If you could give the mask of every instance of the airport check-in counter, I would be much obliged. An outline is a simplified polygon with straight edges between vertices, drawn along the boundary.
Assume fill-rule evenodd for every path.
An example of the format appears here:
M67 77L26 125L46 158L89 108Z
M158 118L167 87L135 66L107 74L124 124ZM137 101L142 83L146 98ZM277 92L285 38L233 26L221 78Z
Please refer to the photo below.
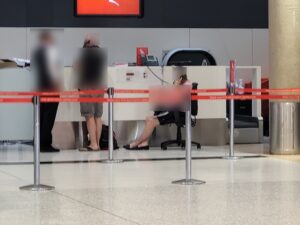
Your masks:
M198 89L221 89L226 87L226 78L228 71L228 66L211 66L203 67L199 66L185 67L151 67L151 71L146 67L135 67L120 66L116 67L109 67L107 71L107 87L113 87L116 89L146 89L164 84L160 80L153 75L152 72L161 79L173 84L176 74L187 74L190 81L198 83ZM203 145L223 145L227 143L228 137L228 133L226 113L226 101L206 101L199 101L199 110L197 118L197 123L193 130L193 140L199 142ZM114 129L120 146L136 138L143 131L145 117L153 114L148 103L114 103ZM32 140L33 116L32 105L18 104L0 105L1 112L0 140ZM78 140L82 139L82 130L79 125L85 120L80 115L80 110L79 103L60 103L58 109L55 126L53 132L55 146L65 149L74 149L80 144ZM0 69L0 87L2 91L30 91L34 86L34 81L33 77L28 69L13 68L15 69ZM151 143L152 146L160 146L161 142L176 138L176 125L159 126L154 133ZM76 76L73 72L72 68L66 67L64 71L63 82L63 90L76 90ZM141 94L116 94L115 97L141 97L146 96ZM103 120L107 125L107 104L104 104L104 109ZM212 93L217 95L222 93Z
M191 82L197 82L200 88L211 89L209 88L217 89L226 87L226 66L198 67L151 67L150 70L146 67L135 67L120 66L116 67L109 67L107 73L107 87L113 87L116 89L148 89L152 87L163 85L162 79L172 84L177 74L186 73ZM193 140L200 142L205 145L223 145L227 143L226 101L199 101L199 112L197 118L197 123L193 130ZM138 137L141 133L144 127L144 121L146 117L153 114L149 103L114 103L114 129L120 146ZM82 134L76 131L81 128L72 122L76 121L80 122L85 120L80 115L79 103L63 103L59 105L54 132L54 141L57 146L64 148L71 148L76 139L80 138ZM176 138L176 126L174 125L161 126L157 128L153 135L151 142L152 146L160 146L161 142ZM71 68L66 68L64 78L64 90L74 90L74 75ZM143 97L143 94L116 94L115 97ZM103 120L107 125L107 104L104 104L104 109ZM160 78L156 78L153 73ZM183 135L185 134L183 129Z

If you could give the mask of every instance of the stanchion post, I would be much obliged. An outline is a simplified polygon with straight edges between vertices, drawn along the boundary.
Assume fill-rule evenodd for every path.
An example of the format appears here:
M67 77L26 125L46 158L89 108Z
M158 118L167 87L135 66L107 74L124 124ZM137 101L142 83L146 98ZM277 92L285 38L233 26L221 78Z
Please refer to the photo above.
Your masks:
M40 97L38 96L34 96L33 98L34 112L34 183L35 184L26 186L20 187L20 190L33 191L47 191L54 190L55 188L51 186L40 184Z
M229 155L224 157L224 159L231 160L236 160L240 158L240 157L235 156L234 147L234 130L235 122L234 124L235 116L235 109L234 107L235 103L234 99L230 99L230 113L229 111L230 117L230 130L229 151ZM234 96L235 94L235 76L236 66L236 62L235 60L231 60L230 63L230 81L229 94L230 96Z
M186 141L185 145L186 149L186 178L184 179L172 182L173 184L190 185L199 185L207 183L204 181L192 179L192 135L191 116L191 107L190 103L186 112L186 119L185 117L186 123ZM188 101L191 102L191 99Z
M189 180L191 180L192 176L192 160L191 143L191 112L190 110L186 112L186 178Z
M114 96L114 88L108 88L107 92L109 101L108 104L108 116L109 134L109 146L108 159L103 161L103 163L121 163L124 161L120 160L114 160L113 156L114 146L114 141L113 124L113 113L114 115L113 108L114 104L112 100L113 100Z

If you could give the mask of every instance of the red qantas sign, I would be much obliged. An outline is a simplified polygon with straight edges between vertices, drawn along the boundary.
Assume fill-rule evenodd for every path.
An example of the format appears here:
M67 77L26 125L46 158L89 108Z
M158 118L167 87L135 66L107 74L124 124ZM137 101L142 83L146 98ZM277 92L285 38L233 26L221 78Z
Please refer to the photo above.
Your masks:
M140 15L140 0L77 0L77 15L126 15L136 15L136 16Z

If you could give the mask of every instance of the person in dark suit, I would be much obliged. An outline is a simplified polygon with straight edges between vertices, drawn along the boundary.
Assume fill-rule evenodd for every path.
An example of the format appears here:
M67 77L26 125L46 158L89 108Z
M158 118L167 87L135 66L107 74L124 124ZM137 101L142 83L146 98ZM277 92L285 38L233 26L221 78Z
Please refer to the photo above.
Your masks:
M53 91L57 91L59 86L58 78L61 74L62 63L59 59L57 51L55 47L55 42L54 38L50 32L45 31L40 34L39 39L39 45L35 50L32 56L32 60L33 69L37 77L37 83L38 91L49 92ZM52 145L52 131L54 124L58 107L58 103L41 103L40 114L40 134L41 152L59 152L59 149L54 148Z

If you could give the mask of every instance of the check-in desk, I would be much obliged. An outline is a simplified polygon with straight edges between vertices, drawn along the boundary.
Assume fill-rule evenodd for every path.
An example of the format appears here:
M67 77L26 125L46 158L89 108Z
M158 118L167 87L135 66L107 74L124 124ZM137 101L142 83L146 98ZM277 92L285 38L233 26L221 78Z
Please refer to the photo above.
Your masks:
M197 67L151 67L151 71L145 67L133 67L121 66L119 67L109 67L107 73L107 78L106 83L108 87L113 87L116 89L148 89L154 86L164 85L161 80L172 83L177 74L187 74L190 81L199 83L199 89L217 89L226 87L226 79L229 67L225 66ZM197 123L193 130L193 139L204 145L223 145L227 143L228 137L228 132L226 114L226 101L212 101L204 100L199 102L199 111L197 117ZM0 141L17 141L21 140L30 141L33 139L33 108L31 104L0 104ZM153 114L148 103L116 103L114 106L114 129L120 145L126 143L139 136L143 129L144 123L144 119L149 115ZM58 109L56 123L53 132L55 145L64 149L73 149L80 144L75 142L80 140L81 130L79 126L84 119L80 115L80 110L79 103L60 103ZM35 81L29 69L13 68L7 69L0 69L0 91L32 91L35 86ZM158 127L154 133L151 143L154 146L159 146L161 142L170 139L174 139L176 135L175 125ZM260 129L236 129L236 141L241 143L258 140L262 140L262 130L260 125ZM64 90L76 90L76 76L70 67L66 67L62 79L62 85ZM254 71L252 80L254 88L260 88L261 67L237 67L237 70L250 70ZM261 101L253 101L252 106L252 116L258 118L261 124ZM116 97L141 97L146 96L141 94L116 94ZM107 104L104 104L104 112L103 119L107 124Z
M151 67L150 70L145 67L133 67L122 66L118 67L109 67L107 73L107 86L117 89L148 89L155 86L165 85L161 80L165 81L172 84L176 74L186 73L190 81L199 83L199 89L217 89L226 87L226 66L200 67ZM199 112L197 118L197 123L193 130L193 139L204 145L223 145L227 143L226 112L226 101L199 101ZM148 103L114 103L114 128L119 144L122 145L138 137L144 128L144 121L146 117L153 114ZM75 143L76 136L81 136L76 131L81 128L72 122L76 121L79 122L85 120L80 115L79 103L60 103L58 110L54 132L54 141L56 146L64 148L72 148L72 143ZM157 128L153 135L151 142L151 146L159 146L162 141L176 138L176 125L169 126L161 126ZM74 75L71 68L66 68L64 76L64 90L74 90ZM115 97L143 97L143 94L116 94ZM103 119L107 124L107 104L104 104L104 112Z
M33 141L33 108L32 104L16 104L11 103L7 104L0 104L0 141ZM0 69L0 91L31 91L35 86L35 81L31 75L31 71L27 69L13 68L7 68L3 69Z

